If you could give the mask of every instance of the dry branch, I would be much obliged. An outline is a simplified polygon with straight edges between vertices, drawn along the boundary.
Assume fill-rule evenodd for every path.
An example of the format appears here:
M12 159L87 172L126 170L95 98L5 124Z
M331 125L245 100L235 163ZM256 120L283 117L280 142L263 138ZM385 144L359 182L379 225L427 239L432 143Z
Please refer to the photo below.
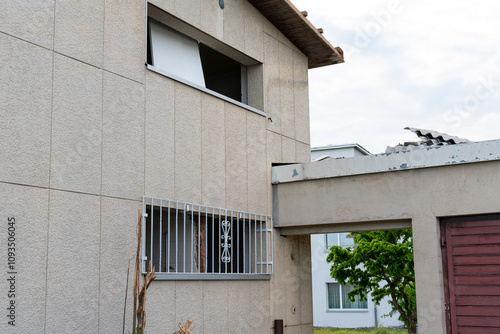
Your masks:
M146 292L150 284L156 277L155 269L150 260L142 288L139 287L139 280L141 272L140 263L140 257L142 237L142 213L140 209L139 212L137 238L137 246L135 266L134 292L133 323L133 333L143 333L146 323L146 314L145 310Z
M131 256L130 258L130 253L129 251L129 256L127 273L126 286L125 295L124 306L123 323L122 334L126 333L125 332L126 306L127 302L128 286L129 280L130 266Z
M180 323L178 324L179 330L173 334L192 334L192 330L193 331L195 327L194 325L192 329L188 328L192 325L193 321L194 320L189 320L183 325Z
M135 266L135 272L133 292L134 292L134 303L133 310L134 308L133 327L133 332L135 332L137 327L136 326L136 318L135 314L136 314L135 310L137 309L138 285L139 275L140 268L139 267L140 262L139 260L141 247L142 231L142 212L143 211L139 210L138 219L137 243L136 257Z
M148 266L147 274L146 274L144 283L140 291L138 298L138 305L136 313L138 324L138 328L144 329L146 324L146 314L145 310L146 294L147 289L152 281L156 278L154 265L151 270L151 260Z

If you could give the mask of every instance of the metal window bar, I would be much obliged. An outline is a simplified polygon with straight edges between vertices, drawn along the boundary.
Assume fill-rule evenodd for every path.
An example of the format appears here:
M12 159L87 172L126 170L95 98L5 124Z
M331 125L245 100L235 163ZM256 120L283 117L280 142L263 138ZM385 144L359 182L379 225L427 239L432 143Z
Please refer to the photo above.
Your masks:
M268 279L273 272L273 259L272 216L200 205L152 197L143 196L143 223L142 268L144 273L150 260L154 266L157 273L157 279L185 279L189 280L200 279Z

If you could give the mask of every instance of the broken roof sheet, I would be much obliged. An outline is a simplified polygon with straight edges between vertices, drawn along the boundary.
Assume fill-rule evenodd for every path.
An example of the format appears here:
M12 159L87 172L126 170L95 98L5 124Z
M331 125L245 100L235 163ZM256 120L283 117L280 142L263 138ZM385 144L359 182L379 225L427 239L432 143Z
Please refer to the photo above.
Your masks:
M344 62L342 49L338 47L333 47L322 35L318 29L314 27L298 9L288 0L249 0L250 3L258 10L274 25L300 50L308 57L308 65L309 69L340 63Z
M416 134L422 141L410 142L406 142L403 144L399 144L393 147L387 146L385 153L397 152L438 146L461 144L466 144L471 142L467 139L455 136L451 136L445 133L441 133L436 131L422 129L410 127L405 127L404 130L409 130Z

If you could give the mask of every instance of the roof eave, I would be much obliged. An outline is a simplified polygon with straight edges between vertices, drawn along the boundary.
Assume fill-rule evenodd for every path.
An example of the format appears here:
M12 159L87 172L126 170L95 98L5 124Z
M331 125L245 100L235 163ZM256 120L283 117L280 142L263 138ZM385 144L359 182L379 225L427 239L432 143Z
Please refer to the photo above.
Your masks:
M328 41L289 0L248 0L260 12L274 25L300 50L308 57L308 68L310 69L344 62L343 53L341 47L333 47Z

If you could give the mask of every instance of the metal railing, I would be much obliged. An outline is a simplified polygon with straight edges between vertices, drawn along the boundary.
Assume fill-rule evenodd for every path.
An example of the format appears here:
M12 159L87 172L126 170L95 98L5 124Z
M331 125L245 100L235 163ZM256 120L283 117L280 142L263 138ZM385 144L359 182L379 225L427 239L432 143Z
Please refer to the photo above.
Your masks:
M154 264L158 279L190 280L203 279L268 279L273 271L273 252L272 217L267 215L213 207L152 197L143 196L142 252L143 256L142 267L144 273L150 260Z

